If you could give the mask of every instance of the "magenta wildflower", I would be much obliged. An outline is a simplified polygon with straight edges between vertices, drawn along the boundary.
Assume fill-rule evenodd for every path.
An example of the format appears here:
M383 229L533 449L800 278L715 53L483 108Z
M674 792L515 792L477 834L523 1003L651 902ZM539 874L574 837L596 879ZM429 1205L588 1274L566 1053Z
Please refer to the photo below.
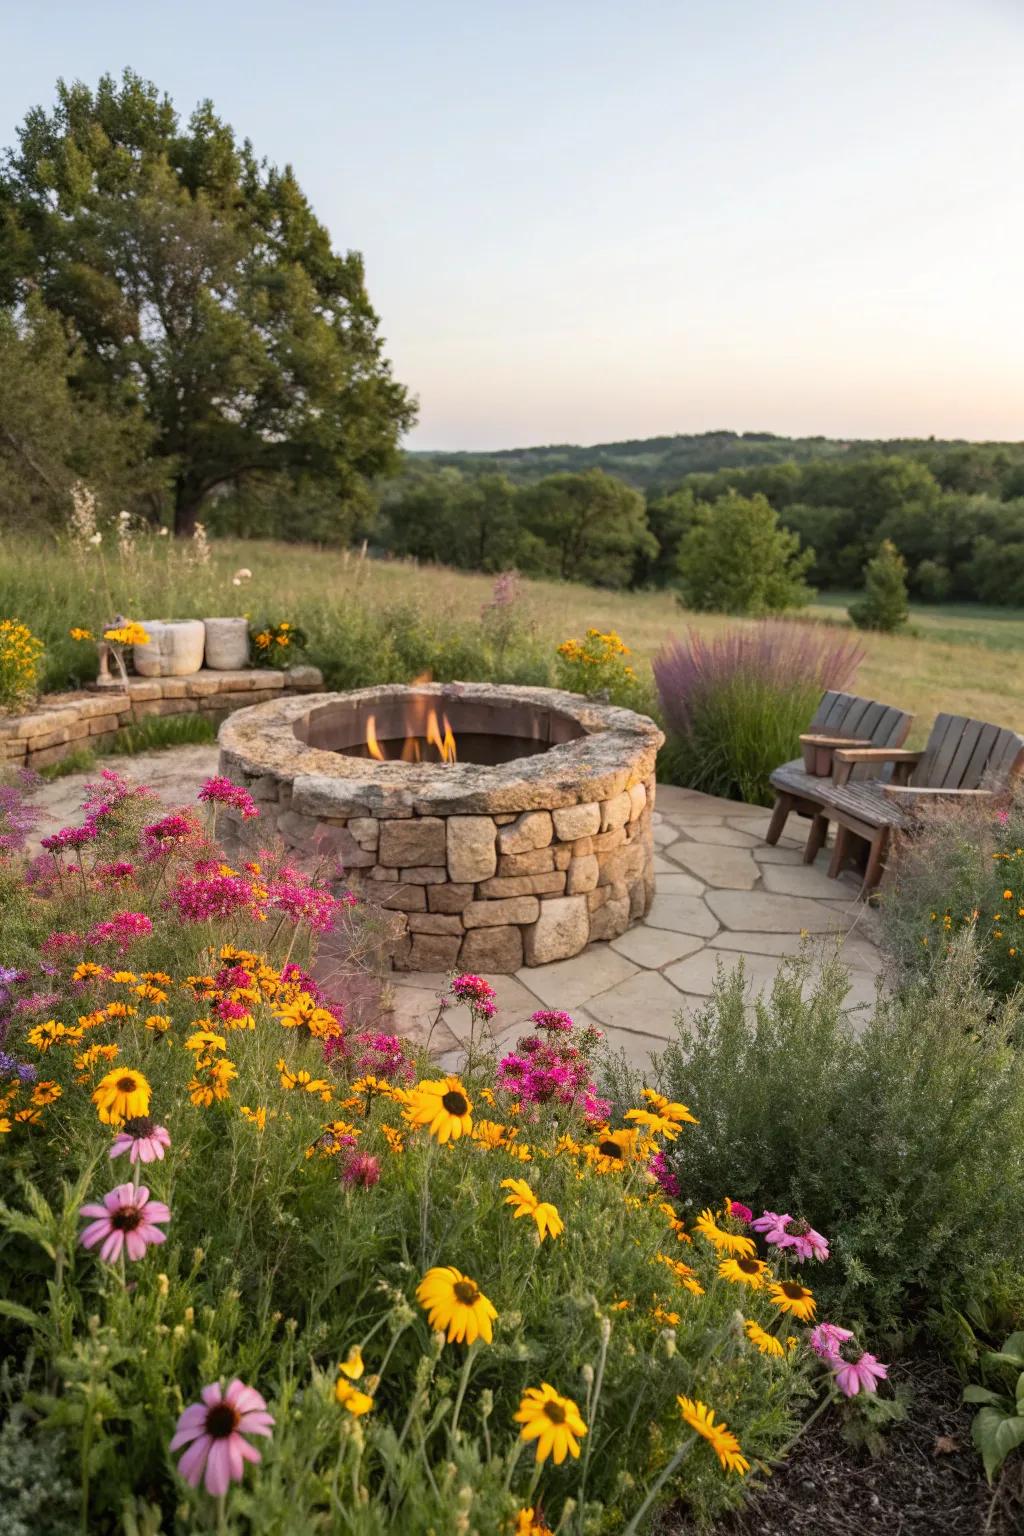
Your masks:
M194 877L182 876L168 896L168 904L176 907L179 916L183 921L198 922L218 918L228 918L252 905L253 891L249 881L240 876L215 873Z
M333 926L334 913L341 904L327 889L315 885L293 869L283 867L277 877L269 882L266 904L269 909L284 912L296 922L305 922L313 932L329 933Z
M87 820L81 827L66 827L40 840L41 846L51 853L62 852L67 849L78 849L96 840L100 831L93 820Z
M128 1150L132 1166L139 1161L145 1164L157 1160L163 1160L165 1148L170 1147L171 1139L166 1128L156 1124L150 1117L135 1117L126 1121L115 1137L109 1155L112 1160Z
M838 1362L841 1345L855 1337L852 1331L827 1322L822 1322L812 1329L809 1338L810 1347L820 1358L827 1361Z
M162 1202L150 1200L148 1187L126 1183L116 1187L104 1196L102 1204L91 1203L81 1206L80 1216L96 1218L81 1232L79 1240L84 1247L90 1248L101 1242L100 1259L110 1264L120 1256L123 1248L127 1250L127 1257L133 1261L143 1258L150 1244L162 1244L167 1236L156 1224L170 1221L170 1210Z
M222 804L237 811L245 819L252 819L259 815L258 807L247 790L235 784L225 776L214 776L205 781L199 792L198 799L202 802L214 804Z
M559 1010L538 1010L531 1015L531 1021L535 1023L538 1028L553 1032L564 1032L571 1031L574 1027L574 1021L569 1013Z
M739 1202L728 1200L728 1214L747 1225L751 1224L753 1218L753 1214L751 1209Z
M415 1063L409 1059L402 1041L396 1035L377 1031L362 1031L356 1037L356 1043L362 1047L355 1069L358 1076L371 1075L393 1082L411 1082L416 1076ZM329 1042L324 1041L325 1059L328 1058L327 1046Z
M86 934L86 943L93 944L111 942L116 945L120 953L124 953L134 942L151 934L153 930L152 920L145 914L137 912L122 912L114 914L111 919L96 925Z
M380 1165L376 1157L368 1154L353 1153L347 1157L342 1166L342 1178L345 1183L363 1188L371 1188L380 1181Z
M679 1181L676 1175L670 1171L663 1152L658 1151L651 1159L648 1165L648 1171L654 1178L664 1193L671 1198L677 1198L681 1193Z
M468 1004L473 1014L481 1019L491 1019L497 1010L494 988L481 977L472 973L462 973L453 978L451 984L451 992L457 1000Z
M848 1346L850 1353L855 1356L851 1359L841 1351L835 1374L836 1384L845 1396L852 1397L862 1391L868 1393L877 1392L877 1382L887 1378L888 1370L874 1355L866 1351L857 1351L855 1346Z
M112 884L131 879L134 874L134 866L131 862L124 860L119 860L113 862L97 865L94 872L97 878L103 882Z
M202 1388L201 1401L188 1406L179 1417L169 1449L172 1453L188 1445L178 1464L178 1471L192 1487L198 1487L205 1474L205 1491L216 1497L223 1496L232 1481L242 1481L245 1461L260 1463L262 1454L243 1437L252 1433L270 1437L274 1421L261 1394L235 1378L223 1392L219 1382Z
M143 827L141 836L145 846L147 861L152 862L166 854L194 843L202 839L201 829L192 814L183 812L173 812Z

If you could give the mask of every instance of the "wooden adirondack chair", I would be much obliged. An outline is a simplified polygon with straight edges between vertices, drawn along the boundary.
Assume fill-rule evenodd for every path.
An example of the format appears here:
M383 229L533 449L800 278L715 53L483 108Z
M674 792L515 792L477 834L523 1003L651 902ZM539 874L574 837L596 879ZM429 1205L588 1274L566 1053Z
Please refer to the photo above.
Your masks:
M834 749L859 745L881 748L900 748L908 735L914 717L898 708L842 692L828 691L823 696L807 733L800 738L805 757L783 764L771 774L770 782L778 795L765 841L776 845L791 811L812 819L804 854L804 863L812 863L827 837L828 819L823 810L822 795L831 785L829 770ZM825 760L817 764L825 775L810 773L807 762L814 757ZM867 765L854 771L856 776L867 777L873 769Z
M1011 730L965 717L939 714L924 749L918 752L886 748L839 748L834 755L833 781L823 789L824 813L838 824L835 847L828 874L836 878L852 853L852 839L861 838L869 844L861 895L866 895L880 883L894 839L911 832L921 807L982 796L994 800L1008 792L1015 777L1024 769L1024 738ZM891 765L892 779L853 780L853 774L867 766L876 769Z

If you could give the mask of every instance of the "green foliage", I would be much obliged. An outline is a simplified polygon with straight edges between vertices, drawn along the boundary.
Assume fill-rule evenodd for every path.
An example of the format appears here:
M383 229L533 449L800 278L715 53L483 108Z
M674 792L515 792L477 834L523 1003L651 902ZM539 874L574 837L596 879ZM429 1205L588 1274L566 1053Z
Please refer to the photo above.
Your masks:
M589 696L599 695L616 705L649 713L653 703L651 690L641 682L628 658L631 652L616 632L603 633L591 627L582 640L573 638L563 642L557 649L555 682L557 686L568 691Z
M159 716L147 717L136 723L122 728L106 750L112 755L133 755L180 746L213 744L217 738L217 726L210 718L198 714L184 714L175 716Z
M978 1384L969 1385L963 1392L963 1402L981 1405L972 1422L972 1438L982 1457L989 1482L999 1473L1007 1457L1024 1443L1024 1332L1015 1332L1006 1339L1000 1351L989 1352L982 1356L981 1364L984 1381L997 1383L995 1387Z
M905 624L909 615L907 599L906 563L894 544L888 539L882 542L878 552L864 567L864 597L849 606L849 618L858 628L883 632L893 632Z
M81 344L82 362L73 386L110 413L140 411L153 433L149 452L170 492L175 529L188 534L212 492L262 477L287 477L342 502L361 495L365 480L393 468L397 437L413 421L413 404L386 364L358 253L337 256L290 169L268 165L202 102L183 127L168 97L127 69L119 83L105 75L95 89L58 82L56 108L30 110L0 178L0 197L7 214L0 278L0 302L14 308L31 293L69 324Z
M96 755L89 747L78 747L56 762L37 770L41 778L47 781L52 781L75 774L91 772L97 763Z
M26 529L63 524L70 509L70 489L76 479L85 479L112 509L145 507L148 497L160 487L160 474L144 459L153 435L137 408L108 409L75 387L86 363L83 347L70 339L65 324L32 293L17 312L0 311L0 523Z
M565 580L581 580L597 586L628 586L637 558L655 556L658 545L648 528L644 498L615 478L597 469L578 474L560 474L549 477L523 493L523 525L539 546L527 545L522 568L554 574Z
M24 1403L16 1402L12 1405L4 1404L4 1421L0 1429L0 1536L73 1536L80 1530L78 1489L67 1475L68 1455L65 1437L58 1433L40 1431L34 1418ZM8 1396L15 1384L9 1381L2 1384Z
M939 965L958 936L970 935L986 988L1000 996L1010 997L1024 980L1024 800L1024 792L1018 790L1008 804L996 812L982 801L935 807L920 823L913 838L902 848L881 897L881 941L906 972L925 975Z
M778 514L762 494L747 499L731 491L702 508L695 523L679 546L678 565L682 604L696 611L712 611L761 616L805 605L813 595L804 578L813 560L813 551L800 551L798 536L780 527Z
M684 734L672 731L658 761L659 780L750 804L771 806L774 796L769 777L779 765L799 755L799 739L822 695L818 685L797 680L787 686L753 672L736 674L704 692L694 702L690 715L690 729Z
M979 984L970 948L959 945L935 976L878 1001L867 1024L854 1024L844 1013L847 972L834 957L814 977L810 959L785 963L771 991L749 1008L742 969L721 976L711 1002L685 1023L659 1063L663 1090L689 1104L701 1121L676 1160L683 1189L697 1207L722 1188L757 1211L765 1208L805 1216L831 1241L831 1259L811 1276L821 1317L907 1332L934 1321L944 1305L961 1310L995 1274L1012 1273L1024 1264L1024 1054L1017 1047L1020 1009L1012 1002L996 1006Z

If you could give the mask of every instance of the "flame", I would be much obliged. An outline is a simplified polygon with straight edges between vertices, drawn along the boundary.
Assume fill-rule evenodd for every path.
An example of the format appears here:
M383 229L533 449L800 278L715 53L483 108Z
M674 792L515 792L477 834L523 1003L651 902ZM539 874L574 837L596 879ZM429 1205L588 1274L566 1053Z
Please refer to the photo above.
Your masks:
M385 755L381 749L377 738L375 716L371 715L368 719L366 733L366 743L368 752L371 758L381 761L385 761Z
M400 756L401 761L415 763L423 761L423 742L434 749L442 763L453 763L457 761L456 740L447 715L443 713L439 722L437 711L431 707L428 712L424 729L423 720L424 700L412 699L406 721L406 733ZM387 757L380 744L377 733L376 717L372 715L367 719L366 734L367 755L378 761L386 761ZM413 686L431 681L430 673L426 673L413 680Z
M436 711L431 709L428 716L426 735L427 742L437 750L442 762L453 763L457 761L456 742L447 716L443 714L444 733L442 737L438 722Z

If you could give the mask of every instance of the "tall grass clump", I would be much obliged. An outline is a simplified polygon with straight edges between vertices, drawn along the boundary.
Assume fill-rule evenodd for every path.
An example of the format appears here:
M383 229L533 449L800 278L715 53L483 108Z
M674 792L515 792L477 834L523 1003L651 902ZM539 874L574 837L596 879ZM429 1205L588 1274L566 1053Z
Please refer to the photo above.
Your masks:
M705 792L767 805L772 801L768 775L781 763L799 755L799 739L825 690L849 687L865 654L860 644L823 625L769 619L708 636L691 629L684 639L670 639L654 658L653 671L669 740L659 767L659 776Z
M807 1219L830 1240L832 1258L812 1274L821 1314L895 1331L912 1331L950 1313L965 1313L998 1275L1019 1287L1024 1252L1024 1063L1019 1002L994 1003L980 984L969 938L960 939L939 971L892 996L881 995L866 1026L855 1025L844 1006L849 974L836 957L813 976L809 957L785 964L771 989L750 1008L743 972L722 973L711 1001L681 1029L660 1062L662 1092L684 1098L700 1120L682 1149L666 1155L695 1209L721 1188L748 1206Z
M881 896L881 941L903 970L911 974L925 974L943 964L958 935L970 934L978 955L981 976L987 989L1000 996L1009 996L1024 983L1024 792L1019 787L1009 804L998 806L974 797L923 810L913 838L902 844L890 864L891 876Z

